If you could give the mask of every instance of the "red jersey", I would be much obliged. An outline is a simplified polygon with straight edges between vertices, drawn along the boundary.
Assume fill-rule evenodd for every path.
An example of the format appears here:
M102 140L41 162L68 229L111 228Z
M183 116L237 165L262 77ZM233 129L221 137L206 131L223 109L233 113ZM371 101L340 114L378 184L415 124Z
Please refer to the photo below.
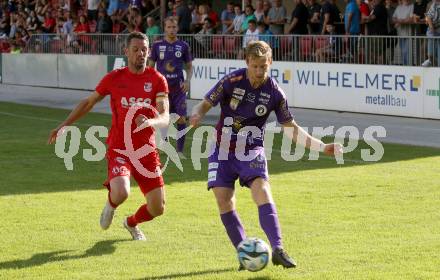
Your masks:
M96 88L96 92L103 96L110 95L110 102L112 113L112 126L107 141L108 149L126 149L125 141L129 141L130 135L124 135L124 122L131 123L130 133L131 133L132 144L135 151L147 143L155 148L154 129L150 127L144 129L134 134L133 131L137 126L134 119L140 114L144 115L148 118L153 118L157 115L154 110L145 106L150 105L155 108L156 106L156 99L159 93L163 93L168 94L168 86L165 78L157 71L148 66L142 74L135 74L129 71L128 67L124 67L113 71L107 74L100 82ZM132 119L125 120L130 108L134 109L138 108Z

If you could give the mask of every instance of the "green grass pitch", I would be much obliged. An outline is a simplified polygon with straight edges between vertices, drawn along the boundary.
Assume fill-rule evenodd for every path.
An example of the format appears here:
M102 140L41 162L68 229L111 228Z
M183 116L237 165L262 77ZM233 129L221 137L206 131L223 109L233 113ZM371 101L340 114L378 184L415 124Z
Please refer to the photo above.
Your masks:
M67 171L62 160L54 155L54 146L46 145L48 133L58 122L66 117L68 111L5 103L0 103L0 279L320 279L440 279L440 149L385 144L385 157L378 163L360 163L360 147L344 157L351 159L343 165L337 165L333 159L325 158L315 161L302 160L294 162L284 162L276 152L269 164L273 194L277 205L283 233L284 246L298 262L298 268L288 270L270 265L262 272L237 272L238 261L220 221L213 194L206 190L206 161L202 162L202 171L194 171L189 160L185 161L183 173L173 167L166 170L165 176L167 197L165 215L141 226L147 236L148 242L133 242L121 224L123 217L130 214L144 201L138 188L133 184L131 196L117 211L113 225L106 232L99 228L99 216L106 198L106 192L101 185L106 176L106 161L86 162L79 153L74 159L74 171ZM238 209L248 235L267 239L259 227L257 210L247 189L237 188ZM78 122L83 133L89 124L106 125L110 124L110 115L92 113ZM90 147L84 140L80 150Z

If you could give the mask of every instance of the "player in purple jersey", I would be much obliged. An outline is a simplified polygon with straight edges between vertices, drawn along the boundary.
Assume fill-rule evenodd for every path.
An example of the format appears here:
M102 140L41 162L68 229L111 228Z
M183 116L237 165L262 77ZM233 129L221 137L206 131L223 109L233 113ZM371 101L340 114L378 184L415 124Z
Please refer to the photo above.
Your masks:
M185 139L186 119L187 113L186 94L189 89L189 82L192 76L192 57L189 46L186 42L182 41L177 38L177 19L170 17L164 21L164 39L158 41L153 44L148 64L153 68L157 63L157 70L167 78L169 89L170 113L174 113L178 115L177 126L178 133L177 138L177 152L181 158L185 158L183 151ZM161 129L162 137L167 141L168 128ZM184 79L183 70L186 72L186 79Z
M325 144L320 140L311 136L295 122L289 110L285 94L275 81L267 75L272 62L272 51L267 43L260 41L253 41L246 47L246 60L247 68L237 70L226 76L215 85L206 95L204 100L194 107L190 121L191 125L197 126L208 111L214 106L220 103L221 111L221 117L216 127L217 133L217 144L213 146L213 150L208 160L208 189L212 189L216 198L222 222L231 241L236 249L240 242L246 238L245 232L235 208L234 182L239 179L241 185L250 187L253 199L258 207L260 225L266 234L272 248L272 261L274 265L281 265L286 268L297 267L295 262L282 247L281 232L275 204L270 189L267 166L263 145L264 127L270 113L274 111L278 121L284 128L284 133L293 140L309 149L323 152L328 155L336 155L342 153L342 144Z

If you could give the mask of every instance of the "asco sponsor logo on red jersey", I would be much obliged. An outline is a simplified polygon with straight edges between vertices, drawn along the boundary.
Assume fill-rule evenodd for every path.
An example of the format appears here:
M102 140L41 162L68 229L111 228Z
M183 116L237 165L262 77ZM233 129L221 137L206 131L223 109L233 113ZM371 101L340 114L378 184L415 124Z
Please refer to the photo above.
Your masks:
M151 104L151 100L150 98L146 98L138 97L140 98L132 97L122 97L121 100L121 106L124 108L129 108L134 106L145 107L149 107L147 106Z

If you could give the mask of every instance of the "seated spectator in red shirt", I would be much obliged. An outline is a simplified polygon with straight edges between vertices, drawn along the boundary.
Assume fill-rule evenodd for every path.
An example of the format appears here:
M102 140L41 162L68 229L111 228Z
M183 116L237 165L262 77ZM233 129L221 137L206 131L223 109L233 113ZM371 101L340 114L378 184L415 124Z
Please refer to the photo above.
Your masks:
M43 26L43 31L47 33L53 33L55 28L56 22L54 18L52 16L50 11L47 11L45 15L44 22L42 28Z
M75 28L74 27L74 31L77 35L78 34L90 33L90 27L88 23L87 19L84 14L79 17L79 22Z
M207 5L208 11L208 17L211 19L214 30L217 30L220 24L220 20L218 14L213 10L212 9L212 5L209 1Z
M88 23L87 19L85 15L81 15L79 18L79 21L74 28L74 33L79 36L77 36L77 40L73 43L73 47L81 49L78 51L86 50L90 50L90 46L92 42L91 38L87 36L81 36L81 34L91 33L90 32L90 27Z

